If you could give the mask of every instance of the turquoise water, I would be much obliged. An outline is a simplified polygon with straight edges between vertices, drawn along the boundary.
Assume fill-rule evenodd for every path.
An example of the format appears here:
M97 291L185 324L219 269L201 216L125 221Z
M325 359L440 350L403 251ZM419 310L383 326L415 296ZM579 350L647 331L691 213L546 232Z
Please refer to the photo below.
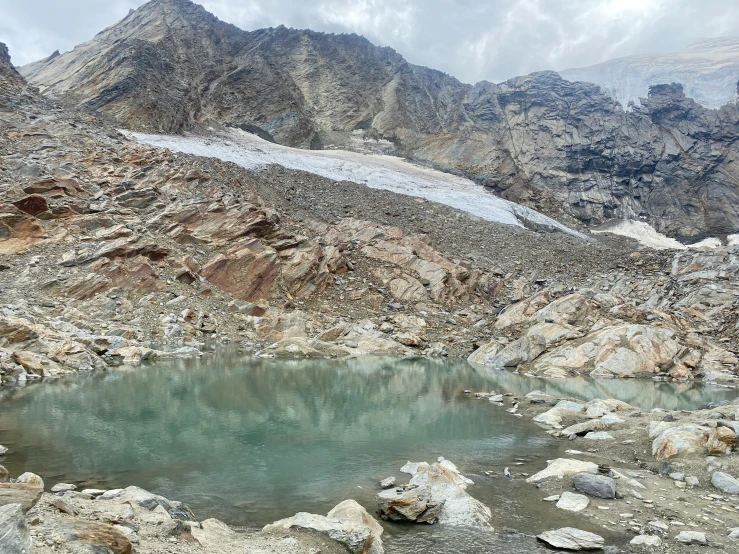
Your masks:
M0 443L12 448L4 463L13 476L27 470L41 474L49 485L63 481L104 488L134 484L173 499L185 501L199 517L215 517L236 525L256 527L299 511L324 513L345 498L354 498L374 512L378 480L393 474L404 479L397 471L406 460L431 462L441 455L453 461L477 483L468 491L494 508L497 528L511 527L533 533L560 522L528 485L487 477L483 470L500 471L517 458L525 460L519 471L535 472L569 445L551 438L539 427L485 401L469 399L464 389L522 392L538 389L557 394L584 397L618 397L644 407L688 408L709 400L734 397L734 391L664 383L605 380L537 381L510 373L480 371L461 361L368 358L343 361L281 361L244 358L232 350L220 350L199 360L174 361L128 371L118 370L5 390L1 392ZM434 538L433 531L387 529L389 538L404 546L396 552L414 551L404 543L416 534L416 545ZM467 552L495 551L482 548L473 541Z

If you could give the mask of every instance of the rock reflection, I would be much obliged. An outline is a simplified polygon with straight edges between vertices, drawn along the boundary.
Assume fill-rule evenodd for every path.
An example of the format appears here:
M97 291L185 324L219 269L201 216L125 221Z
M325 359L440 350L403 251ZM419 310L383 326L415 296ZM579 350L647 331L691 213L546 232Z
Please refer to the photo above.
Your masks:
M341 361L284 361L242 358L235 350L220 349L199 360L171 360L134 371L113 371L21 388L5 389L1 394L0 442L13 450L4 463L13 475L31 469L50 481L82 482L106 488L135 484L172 498L189 502L196 512L236 524L257 526L300 511L322 513L351 496L373 511L376 479L393 475L407 459L432 461L441 454L454 461L470 475L520 456L539 461L568 446L549 437L531 422L516 418L484 401L467 399L463 389L523 392L538 389L554 394L579 397L615 397L648 408L655 405L667 408L693 407L723 391L701 387L648 382L575 380L543 381L509 373L474 369L464 362L448 360L364 358ZM496 492L484 483L469 492L487 502Z

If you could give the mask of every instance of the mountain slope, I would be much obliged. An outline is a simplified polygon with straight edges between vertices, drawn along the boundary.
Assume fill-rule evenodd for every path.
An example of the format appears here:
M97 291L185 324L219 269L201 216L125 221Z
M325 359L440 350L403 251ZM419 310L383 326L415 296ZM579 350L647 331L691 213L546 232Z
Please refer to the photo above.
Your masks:
M594 84L567 82L554 72L535 73L496 85L484 82L470 86L440 72L410 64L392 49L376 47L362 37L278 28L247 32L222 22L189 0L154 0L72 51L22 69L29 80L47 94L73 104L105 113L127 128L163 133L223 126L241 127L284 145L319 148L329 146L352 148L359 139L380 138L389 140L389 151L436 168L465 175L507 198L560 218L576 218L589 225L620 218L644 219L666 234L685 240L739 232L739 180L733 171L739 116L735 103L714 112L685 97L680 86L655 87L644 106L627 113Z
M739 77L739 36L696 40L683 50L670 53L643 54L613 59L588 67L569 69L559 72L563 78L574 81L586 81L595 83L626 107L631 101L638 104L640 98L647 96L649 86L675 82L683 85L687 95L705 107L718 108L736 99L736 84Z

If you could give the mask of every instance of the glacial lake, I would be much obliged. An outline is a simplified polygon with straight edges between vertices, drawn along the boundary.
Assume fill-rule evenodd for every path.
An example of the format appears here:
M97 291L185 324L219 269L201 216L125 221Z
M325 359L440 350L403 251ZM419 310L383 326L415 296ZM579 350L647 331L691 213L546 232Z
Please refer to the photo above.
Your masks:
M397 471L407 460L434 462L440 455L452 461L476 483L467 490L493 509L495 530L513 529L533 535L547 528L572 524L572 519L542 501L536 489L521 479L511 480L486 476L485 471L500 473L508 465L515 472L534 473L574 444L549 437L542 428L485 401L470 398L464 390L526 393L535 390L579 398L618 398L643 408L690 409L705 402L735 399L736 390L694 384L584 378L548 381L505 372L480 369L458 360L366 358L337 361L289 361L248 358L224 347L199 359L159 362L134 370L115 370L0 390L0 443L12 449L2 462L14 476L28 470L42 475L49 487L59 481L106 489L134 485L188 504L200 519L215 517L233 525L254 528L301 511L324 514L343 499L354 498L373 513L378 480L393 475L403 484L409 478ZM504 544L501 539L469 533L442 532L438 527L386 525L386 552L424 553L531 552L531 544Z

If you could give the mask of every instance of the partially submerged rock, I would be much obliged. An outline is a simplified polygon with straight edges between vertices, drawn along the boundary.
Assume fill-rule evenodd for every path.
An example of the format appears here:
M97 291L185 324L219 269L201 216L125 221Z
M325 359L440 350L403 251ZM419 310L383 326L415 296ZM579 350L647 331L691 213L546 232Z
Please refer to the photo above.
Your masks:
M537 536L538 539L556 548L578 551L583 550L596 550L601 549L604 545L604 539L596 534L569 527L566 527L555 530L543 532Z
M263 531L270 531L278 529L289 529L295 527L310 529L327 535L332 539L345 545L353 554L383 554L384 550L381 538L383 530L379 523L362 507L355 500L345 500L330 511L327 516L323 516L301 512L292 517L277 521L264 527Z
M492 514L489 508L469 495L464 489L472 482L460 474L451 462L443 459L431 465L425 464L415 464L416 470L408 486L382 491L377 496L381 516L392 521L407 521L432 524L437 522L441 525L492 528L491 520Z

